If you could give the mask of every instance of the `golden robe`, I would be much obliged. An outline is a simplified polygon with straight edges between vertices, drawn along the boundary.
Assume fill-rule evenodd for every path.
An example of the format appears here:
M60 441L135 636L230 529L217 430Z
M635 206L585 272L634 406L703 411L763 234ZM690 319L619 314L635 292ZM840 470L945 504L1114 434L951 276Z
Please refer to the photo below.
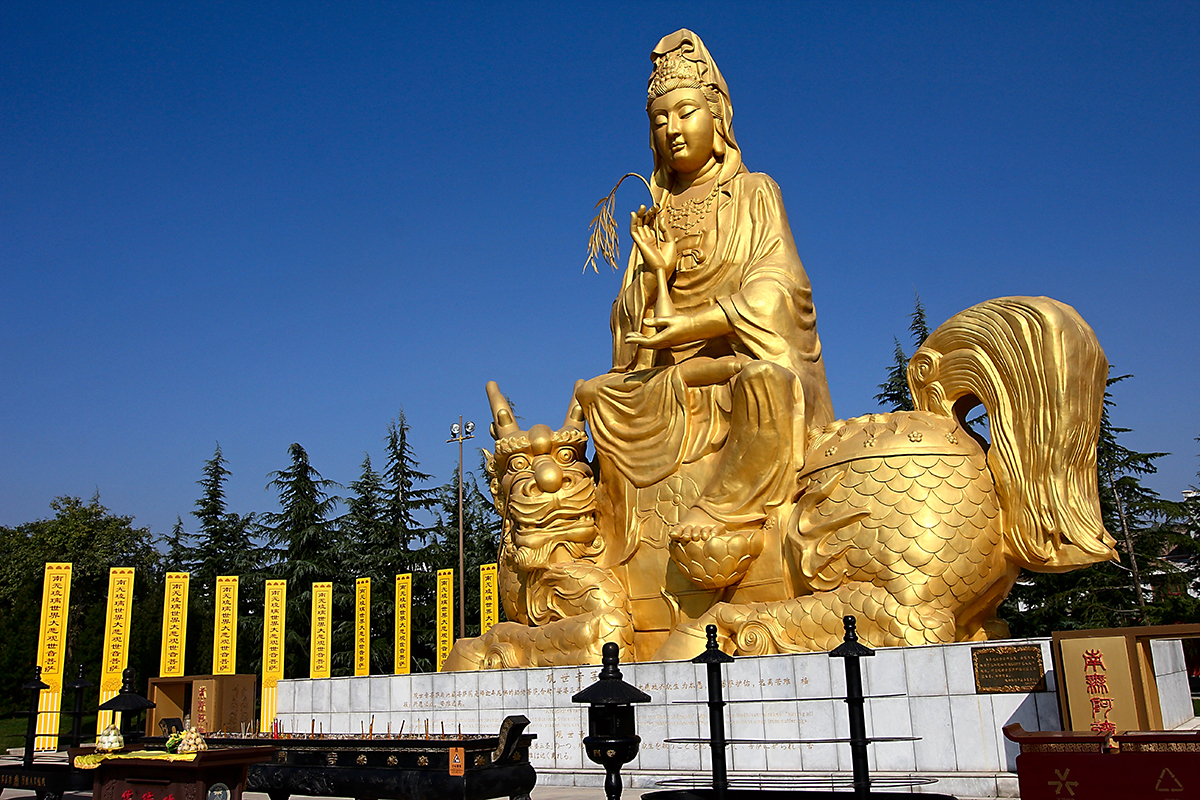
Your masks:
M601 466L602 515L613 515L618 531L633 520L634 494L677 474L690 474L699 497L684 497L730 527L762 523L769 509L785 501L793 489L797 465L802 461L807 427L831 422L834 417L822 358L810 283L798 257L777 184L767 176L741 170L720 184L715 229L693 238L668 286L677 314L687 315L719 304L733 331L717 339L655 351L652 367L637 369L638 346L624 342L627 333L641 330L648 310L640 276L641 256L635 249L612 310L613 370L584 384L577 394L586 414ZM738 361L742 370L729 380L711 385L689 384L688 361L701 358ZM614 481L631 484L623 490L610 484Z

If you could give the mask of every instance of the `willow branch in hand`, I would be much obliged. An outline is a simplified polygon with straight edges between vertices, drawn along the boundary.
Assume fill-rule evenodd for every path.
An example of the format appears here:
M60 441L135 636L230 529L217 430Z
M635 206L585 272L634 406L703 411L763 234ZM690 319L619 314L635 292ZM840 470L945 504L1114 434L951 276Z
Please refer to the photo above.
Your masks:
M637 173L628 173L620 179L607 196L599 201L595 206L599 211L590 224L589 250L584 272L590 266L597 275L596 256L600 254L615 271L618 267L618 261L620 257L618 232L613 212L615 205L615 195L622 182L629 177L638 177L653 196L650 185L646 178Z

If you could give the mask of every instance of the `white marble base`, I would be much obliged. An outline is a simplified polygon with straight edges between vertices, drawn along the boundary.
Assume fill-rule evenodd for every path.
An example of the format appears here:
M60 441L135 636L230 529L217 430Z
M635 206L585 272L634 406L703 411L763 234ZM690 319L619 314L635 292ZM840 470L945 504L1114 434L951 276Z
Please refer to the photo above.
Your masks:
M1195 718L1181 640L1153 640L1151 644L1152 659L1156 682L1159 688L1160 709L1164 728L1169 730L1189 725Z
M916 742L880 743L870 747L870 768L880 774L913 774L940 779L925 789L968 798L1016 797L1015 746L1000 733L1005 725L1019 721L1026 730L1059 730L1060 724L1048 638L988 643L1040 645L1047 673L1047 692L1014 694L976 694L970 649L980 643L882 649L863 661L864 693L903 695L866 701L867 732L882 736L919 736ZM307 732L312 726L330 732L361 732L374 723L374 732L419 731L495 732L506 714L526 714L537 737L529 755L541 786L600 786L603 770L583 757L581 740L586 726L586 710L570 703L570 696L597 680L598 666L498 671L280 681L277 712L286 730ZM844 664L823 653L783 656L746 657L724 667L726 700L790 698L784 702L730 703L726 708L726 731L729 738L820 739L848 735L846 705L838 700L791 701L844 694ZM707 706L677 703L707 699L703 667L684 662L621 664L624 679L651 695L652 702L637 706L638 729L643 741L639 756L622 771L629 787L651 787L657 779L710 769L708 747L666 744L663 739L707 736ZM730 776L798 773L849 774L850 762L847 745L784 744L729 747ZM1175 701L1164 698L1163 707L1176 714ZM1175 665L1165 650L1161 664Z

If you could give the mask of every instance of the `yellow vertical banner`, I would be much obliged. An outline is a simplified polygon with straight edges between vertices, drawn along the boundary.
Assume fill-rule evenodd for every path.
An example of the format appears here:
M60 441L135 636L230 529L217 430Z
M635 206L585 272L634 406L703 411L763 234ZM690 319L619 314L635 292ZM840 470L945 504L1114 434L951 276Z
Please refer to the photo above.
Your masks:
M450 653L453 644L452 617L454 603L453 590L454 569L446 569L437 571L437 643L436 647L437 669L440 672Z
M330 678L330 649L332 593L332 582L313 582L312 589L310 655L310 678Z
M394 654L394 674L410 674L411 614L411 591L412 577L411 573L395 575L395 631Z
M116 696L122 684L122 674L127 664L127 650L130 614L135 570L131 568L118 568L110 569L99 700L101 705ZM111 723L121 727L120 712L98 711L96 730L98 734Z
M189 573L182 572L167 572L164 596L161 651L159 676L164 677L180 677L184 675L184 662L189 586Z
M498 563L480 565L480 635L484 634L498 621L498 606L497 581Z
M286 592L287 584L285 580L269 580L265 582L263 636L260 732L269 733L275 717L276 705L277 681L283 678L286 607Z
M369 577L356 579L355 651L355 676L361 676L370 675L370 609L371 581Z
M44 570L44 580L39 633L38 662L42 669L40 679L50 687L40 691L35 743L35 749L41 751L57 749L66 634L66 623L68 614L72 563L46 562Z
M213 648L213 662L212 675L236 674L238 583L238 576L218 576L216 580L214 641Z

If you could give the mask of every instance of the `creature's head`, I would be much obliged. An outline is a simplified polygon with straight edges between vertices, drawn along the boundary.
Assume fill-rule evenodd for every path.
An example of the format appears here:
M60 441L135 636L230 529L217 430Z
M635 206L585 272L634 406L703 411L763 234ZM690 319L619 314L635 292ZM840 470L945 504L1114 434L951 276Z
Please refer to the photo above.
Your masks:
M1073 308L1046 297L1011 297L989 300L957 314L932 333L908 364L908 380L916 408L963 420L971 408L981 402L987 411L992 438L987 457L1001 504L1007 554L1013 562L1032 570L1057 572L1116 557L1113 538L1104 530L1098 501L1096 450L1108 365L1093 331Z
M488 382L487 390L493 413L492 435L496 442L494 454L485 452L490 487L497 510L504 521L504 540L502 546L512 557L517 567L523 570L541 569L553 563L593 558L604 548L595 521L596 499L592 470L586 459L587 438L581 406L573 399L564 425L556 431L543 424L534 425L524 432L516 423L511 408L495 382Z

